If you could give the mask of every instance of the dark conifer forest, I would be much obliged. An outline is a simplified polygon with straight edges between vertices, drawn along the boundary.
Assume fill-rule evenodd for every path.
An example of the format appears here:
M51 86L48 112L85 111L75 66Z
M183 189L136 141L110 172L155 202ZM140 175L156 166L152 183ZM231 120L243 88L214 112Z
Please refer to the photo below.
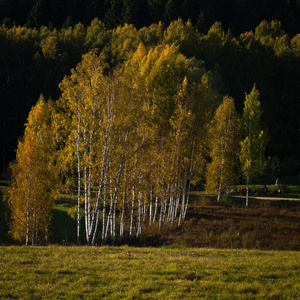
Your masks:
M3 173L15 156L18 140L24 134L24 125L31 107L35 105L41 94L47 99L57 100L60 96L59 84L81 60L82 55L95 48L107 63L107 70L125 62L131 57L141 43L149 48L162 44L175 44L183 55L205 69L213 84L213 88L221 95L233 97L238 113L242 113L245 93L249 94L254 84L260 92L260 99L262 107L262 127L267 130L268 141L265 156L276 157L281 161L281 172L286 175L299 174L300 158L300 0L259 1L239 0L230 1L226 0L135 0L89 0L85 1L75 0L0 0L0 142L1 152L0 169Z

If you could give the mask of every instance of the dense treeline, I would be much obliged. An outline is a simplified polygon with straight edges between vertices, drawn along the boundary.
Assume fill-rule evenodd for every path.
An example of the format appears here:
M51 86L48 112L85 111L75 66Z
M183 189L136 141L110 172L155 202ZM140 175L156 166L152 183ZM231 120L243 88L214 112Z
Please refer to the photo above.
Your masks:
M58 99L60 94L58 85L66 74L80 61L82 55L92 49L97 49L105 62L105 72L129 59L141 43L147 48L158 45L175 44L183 55L195 63L198 69L203 69L211 80L215 90L219 93L233 97L238 113L242 111L245 92L249 92L255 82L259 91L263 113L262 118L263 128L268 128L269 139L266 154L271 157L278 156L284 163L285 172L298 172L299 143L300 45L300 35L289 36L282 28L280 21L262 22L253 30L235 36L225 31L220 23L214 23L205 35L189 22L177 21L171 22L169 26L160 23L138 29L132 25L125 24L114 29L107 29L104 22L94 19L87 27L80 23L57 30L43 26L38 29L14 26L10 28L3 25L0 29L0 56L1 142L1 170L5 169L14 156L13 151L16 147L18 138L22 135L23 125L30 110L42 92L46 98ZM193 74L196 78L201 75Z
M126 23L133 24L135 27L140 28L161 21L168 25L170 22L180 18L186 21L189 20L198 28L200 32L206 32L211 25L216 21L220 21L226 30L229 29L235 34L240 34L245 31L251 30L257 26L261 20L266 20L270 21L276 19L281 21L286 32L293 35L299 32L299 26L300 4L299 0L280 0L276 1L266 0L262 1L236 0L203 0L199 1L195 0L177 1L179 0L138 0L134 1L114 0L90 0L86 1L72 0L65 1L49 0L31 0L27 1L11 0L2 0L0 3L0 22L9 25L16 25L39 28L41 26L50 26L58 28L64 27L66 28L79 22L88 25L93 19L97 17L102 20L107 28L113 28Z

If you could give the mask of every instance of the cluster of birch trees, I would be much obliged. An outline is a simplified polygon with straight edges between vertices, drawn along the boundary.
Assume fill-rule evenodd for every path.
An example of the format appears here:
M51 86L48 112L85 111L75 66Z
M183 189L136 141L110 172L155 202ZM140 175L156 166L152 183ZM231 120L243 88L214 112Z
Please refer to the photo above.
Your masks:
M81 241L81 215L84 215L85 240L91 245L96 244L100 227L102 244L107 244L108 237L114 245L118 229L120 241L123 239L126 225L129 237L140 237L144 223L151 224L158 221L159 230L166 221L180 225L185 216L189 199L190 183L197 164L203 158L204 128L207 123L207 116L217 100L217 95L210 87L208 76L198 63L183 56L175 45L160 45L148 50L141 44L132 57L123 66L111 71L106 70L101 58L93 52L84 55L82 61L61 84L62 96L59 103L63 132L69 131L62 150L63 163L77 170L78 185L77 228L78 245ZM199 82L192 81L194 74L202 72ZM200 119L195 113L203 114Z
M61 97L56 103L46 102L41 98L30 114L23 139L19 143L16 162L13 168L12 182L6 197L12 212L11 231L13 238L30 244L45 243L47 239L53 202L64 181L71 183L71 188L77 188L76 218L77 222L77 244L85 243L89 245L113 243L126 239L141 237L144 225L160 230L166 222L172 226L180 226L185 218L189 201L190 185L206 174L207 188L217 192L219 201L222 193L237 181L237 158L239 154L239 123L233 99L229 97L222 98L215 87L215 78L204 69L202 62L194 58L189 59L180 53L179 47L172 44L163 44L153 47L146 47L141 43L131 57L123 64L113 69L108 68L103 57L94 50L84 55L82 60L60 84ZM242 144L240 156L247 184L255 170L261 170L253 160L263 162L262 156L256 156L257 149L263 150L263 142L258 144L257 133L263 136L259 128L260 113L254 112L252 103L245 105L243 120L245 140ZM259 108L258 91L254 88L247 98L255 100Z

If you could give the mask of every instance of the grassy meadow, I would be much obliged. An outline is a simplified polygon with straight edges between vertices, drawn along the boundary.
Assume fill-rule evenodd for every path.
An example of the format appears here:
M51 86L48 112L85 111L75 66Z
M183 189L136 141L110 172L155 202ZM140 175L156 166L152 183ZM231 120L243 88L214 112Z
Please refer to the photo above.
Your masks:
M101 298L118 299L199 299L203 298L210 299L300 299L300 252L285 251L229 250L178 248L140 248L124 246L120 247L67 247L51 245L44 247L35 247L13 246L0 247L0 299L14 298L23 299L97 299Z

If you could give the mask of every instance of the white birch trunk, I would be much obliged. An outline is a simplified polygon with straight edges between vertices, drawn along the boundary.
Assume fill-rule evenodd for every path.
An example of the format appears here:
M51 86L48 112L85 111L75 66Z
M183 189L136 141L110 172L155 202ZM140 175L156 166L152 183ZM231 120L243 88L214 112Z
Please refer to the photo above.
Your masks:
M159 230L161 230L164 220L164 216L165 212L164 213L165 207L165 201L162 201L160 213L159 224Z
M126 164L125 162L124 173L124 184L122 207L122 211L120 221L120 243L124 242L123 241L124 235L125 224L124 226L125 218L125 212L126 194L126 174L127 176L126 168Z
M147 218L148 210L148 206L147 199L148 199L146 195L144 194L143 198L144 198L143 213L143 222L145 223Z
M131 214L130 225L129 236L132 237L133 235L133 230L136 225L135 224L135 186L133 186L132 191L131 209Z
M35 199L34 202L34 207L33 211L32 224L32 245L33 247L36 243L36 208Z
M136 236L138 237L141 236L142 230L142 213L143 209L142 204L142 191L139 191L138 196L138 227Z
M115 245L116 237L116 212L117 200L118 198L116 197L114 206L113 211L112 226L112 234L111 232L112 240L112 245Z
M149 207L149 225L153 224L152 223L153 215L153 189L151 189L150 193L150 197L149 202L150 200Z
M249 207L249 180L250 182L249 177L249 172L248 170L247 179L246 194L246 207Z
M81 198L81 166L80 151L79 147L80 141L81 119L80 110L80 103L78 99L78 110L77 115L78 119L77 138L77 168L78 182L78 186L77 205L77 245L81 245Z
M151 222L155 222L157 216L158 208L158 196L156 196L155 201L155 205L153 217L153 221Z
M102 223L102 244L106 244L105 240L106 226L106 197L107 199L106 186L105 189L103 203L103 214L102 218L103 216Z
M142 227L143 211L143 183L144 177L143 179L144 174L144 170L142 169L140 172L139 187L140 189L138 193L138 224L137 237L141 236L142 231ZM144 152L143 155L144 157ZM143 163L143 158L142 161Z
M225 160L224 159L224 154L223 143L221 143L221 163L220 178L219 182L218 193L217 202L219 203L221 198L222 188L223 172Z
M173 197L174 196L170 195L169 200L169 204L167 216L167 220L170 220L171 218L171 216L173 212L172 213L173 207Z
M187 196L185 206L184 205L182 220L184 220L185 219L188 206L189 202L190 191L192 175L193 171L193 162L195 147L195 139L193 140L192 149L191 158L190 162L189 179L188 187L187 192Z
M27 197L26 202L26 246L30 245L29 244L29 240L30 226L30 216L29 203L31 191L31 170L29 167L29 185Z
M125 209L123 205L120 221L120 243L122 243L124 238L124 229L125 213Z
M182 197L181 208L179 216L178 226L180 226L184 215L185 205L186 189L187 175L185 171L184 181L183 184L182 193Z

